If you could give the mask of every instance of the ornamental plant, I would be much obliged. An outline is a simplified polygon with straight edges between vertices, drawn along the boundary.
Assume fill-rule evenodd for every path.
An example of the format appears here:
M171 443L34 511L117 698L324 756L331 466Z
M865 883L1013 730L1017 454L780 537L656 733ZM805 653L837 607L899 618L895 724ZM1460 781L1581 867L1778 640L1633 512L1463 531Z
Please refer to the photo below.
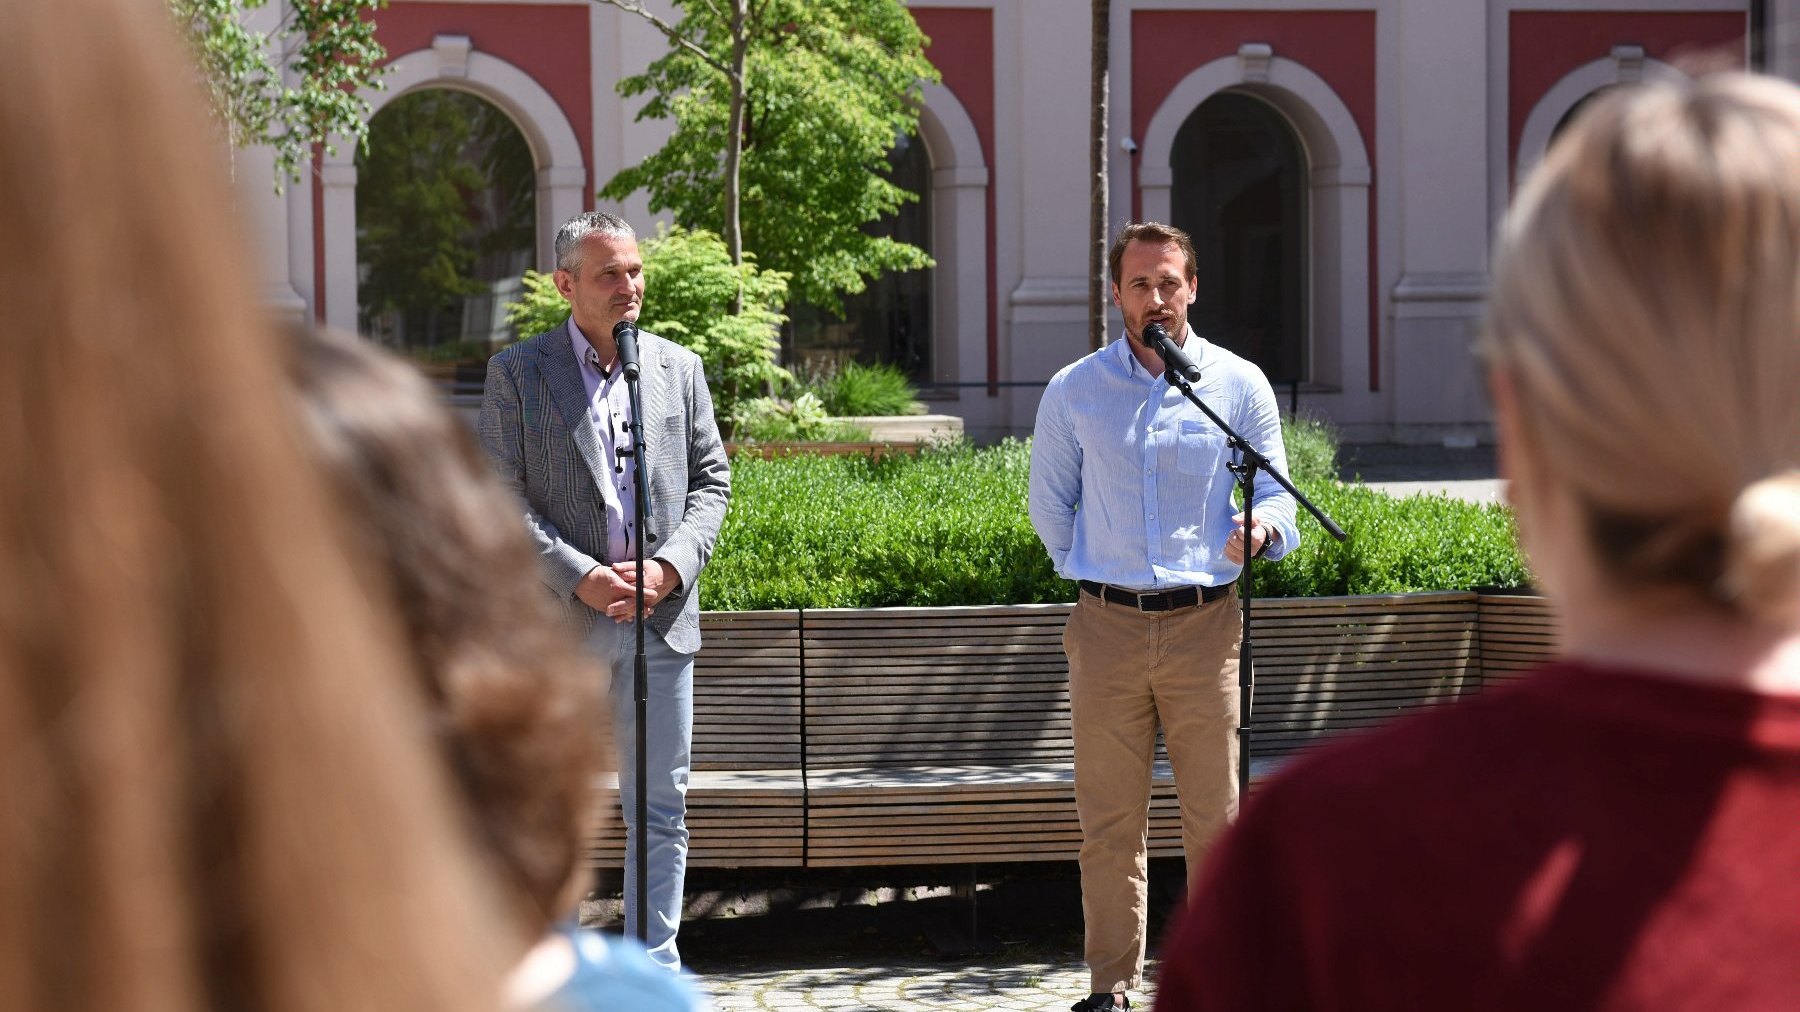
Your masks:
M894 453L880 458L802 454L766 459L743 453L733 459L733 500L702 590L702 607L717 610L843 607L977 605L1072 601L1077 588L1057 576L1026 515L1030 443L1012 440L984 449L961 442L926 448L916 457ZM1529 581L1508 509L1436 496L1397 498L1334 477L1335 446L1328 428L1314 421L1289 422L1285 427L1294 482L1349 532L1349 541L1339 544L1302 515L1302 544L1281 561L1254 566L1258 596L1293 597L1522 586Z
M790 383L791 375L776 362L787 294L787 274L760 269L752 258L734 266L718 234L702 230L659 228L657 235L639 244L645 263L645 298L639 327L693 350L703 361L717 416L723 425L744 413L741 406L772 388ZM569 308L550 275L528 270L522 278L522 297L506 307L507 317L522 338L552 330L568 318ZM740 291L743 297L742 313L730 316L726 307Z

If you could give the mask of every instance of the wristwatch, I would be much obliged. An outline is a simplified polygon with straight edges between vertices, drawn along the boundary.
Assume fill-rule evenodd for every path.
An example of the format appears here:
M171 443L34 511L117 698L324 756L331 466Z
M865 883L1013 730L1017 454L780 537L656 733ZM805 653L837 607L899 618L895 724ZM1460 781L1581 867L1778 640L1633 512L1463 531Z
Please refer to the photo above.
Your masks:
M1265 525L1266 536L1264 541L1253 557L1260 558L1267 554L1269 550L1279 539L1278 529L1271 525Z

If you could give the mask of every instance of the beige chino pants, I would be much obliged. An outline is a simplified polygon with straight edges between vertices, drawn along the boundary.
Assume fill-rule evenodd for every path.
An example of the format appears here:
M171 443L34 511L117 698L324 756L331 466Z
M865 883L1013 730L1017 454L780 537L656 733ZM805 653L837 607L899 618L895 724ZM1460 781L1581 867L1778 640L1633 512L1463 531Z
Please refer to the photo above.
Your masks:
M1063 641L1070 668L1076 799L1083 840L1079 858L1085 925L1085 953L1094 993L1123 991L1140 987L1147 936L1147 826L1155 737L1160 722L1176 780L1189 878L1198 872L1205 849L1236 813L1238 794L1236 778L1240 604L1234 593L1194 608L1151 614L1082 593L1065 629Z

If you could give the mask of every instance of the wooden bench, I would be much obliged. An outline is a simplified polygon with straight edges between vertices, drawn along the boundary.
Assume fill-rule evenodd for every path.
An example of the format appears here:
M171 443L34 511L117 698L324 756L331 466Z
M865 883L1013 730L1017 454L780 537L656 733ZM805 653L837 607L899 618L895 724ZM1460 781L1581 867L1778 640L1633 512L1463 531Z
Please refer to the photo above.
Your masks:
M985 863L1074 858L1081 839L1074 803L1067 667L1060 643L1069 605L807 611L802 618L806 673L807 864L811 867L887 864ZM1166 759L1158 763L1151 805L1150 838L1153 854L1180 853L1180 821Z
M816 867L1065 860L1077 856L1081 836L1074 809L1066 659L1060 645L1070 605L857 609L703 614L705 646L696 664L695 763L689 798L694 865ZM1477 690L1487 680L1508 678L1551 655L1556 637L1553 616L1541 598L1440 592L1256 602L1256 691L1252 711L1253 771L1259 774L1321 741ZM1149 845L1154 856L1180 856L1180 820L1170 768L1159 742L1153 776ZM596 863L617 867L624 843L616 822L595 847Z
M1255 683L1251 725L1253 756L1278 760L1337 734L1379 724L1413 708L1446 702L1480 686L1477 597L1474 593L1437 592L1416 594L1258 600L1255 604Z
M804 802L799 612L790 611L710 612L703 615L703 647L695 662L693 760L688 797L689 863L694 866L802 866L804 855ZM595 865L620 867L626 842L615 801L591 851ZM610 794L616 782L610 775L605 786Z
M1478 603L1479 650L1483 677L1490 685L1513 680L1525 671L1550 659L1555 653L1557 634L1555 617L1547 601L1540 597L1502 594L1482 594Z

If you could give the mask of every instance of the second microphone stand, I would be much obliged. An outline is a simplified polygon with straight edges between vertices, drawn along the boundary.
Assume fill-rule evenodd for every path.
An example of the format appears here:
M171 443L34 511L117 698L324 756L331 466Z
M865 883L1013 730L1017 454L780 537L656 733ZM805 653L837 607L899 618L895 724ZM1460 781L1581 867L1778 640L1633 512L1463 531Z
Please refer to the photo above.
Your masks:
M1240 576L1240 591L1242 611L1240 655L1240 716L1237 731L1239 743L1238 779L1240 798L1248 796L1252 740L1251 722L1254 682L1252 620L1253 586L1251 576L1254 493L1256 472L1263 470L1289 493L1337 540L1342 541L1348 537L1343 530L1294 487L1291 481L1261 452L1247 441L1205 403L1194 391L1191 382L1173 367L1163 373L1168 383L1176 388L1224 433L1228 447L1238 455L1237 462L1226 464L1236 478L1243 500L1243 564Z

